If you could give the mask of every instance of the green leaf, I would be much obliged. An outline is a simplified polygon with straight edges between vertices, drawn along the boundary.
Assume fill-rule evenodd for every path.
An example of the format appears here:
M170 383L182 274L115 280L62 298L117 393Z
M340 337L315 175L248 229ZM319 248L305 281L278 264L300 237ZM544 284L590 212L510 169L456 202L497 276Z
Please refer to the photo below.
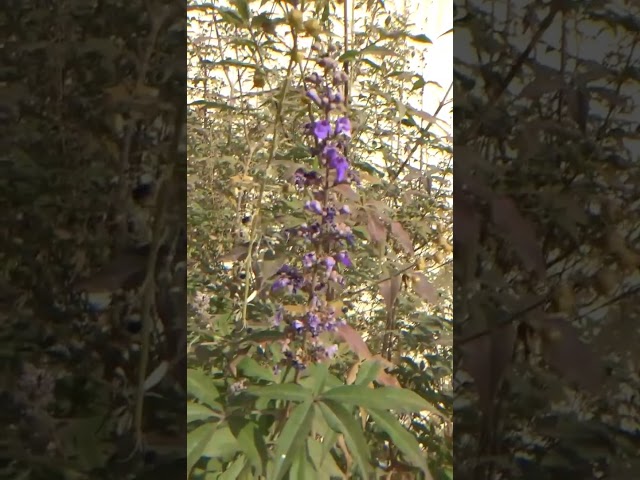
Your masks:
M333 436L331 442L327 446L328 438L324 436L322 443L314 438L307 438L307 449L308 455L313 463L317 472L321 472L327 475L327 477L343 477L344 473L339 468L330 452L331 448L334 446L337 435L336 433L332 431Z
M375 423L380 429L387 433L395 446L399 449L410 464L421 469L425 475L427 480L432 478L428 469L427 462L426 452L422 451L418 442L412 433L411 433L399 422L397 418L387 412L379 410L372 409L367 411Z
M215 426L210 424L205 424L192 431L187 435L187 479L194 466L201 457L208 443L213 436L215 431Z
M218 414L209 408L203 405L191 402L187 403L187 423L191 423L196 421L203 420L213 417L218 417Z
M248 3L246 0L231 0L230 3L237 8L238 13L241 18L245 21L250 21L251 15Z
M350 61L354 60L359 57L360 51L356 50L348 50L343 54L339 57L338 61L341 62Z
M335 445L338 437L338 433L332 429L324 417L317 402L314 406L314 417L312 427L312 433L314 436L318 435L324 440L321 444L322 448L322 454L319 459L315 457L312 457L317 466L323 463L327 457L331 456L330 452ZM318 467L319 471L323 470ZM317 463L318 459L320 463Z
M333 430L342 433L344 436L351 454L364 478L368 478L371 471L370 461L371 455L368 447L361 427L350 412L346 408L339 404L330 400L324 400L319 406L324 417Z
M240 476L244 469L247 463L247 459L244 455L240 455L229 465L226 468L222 474L218 478L218 480L236 480Z
M361 50L361 54L365 55L371 55L384 57L389 56L399 56L399 54L394 50L387 48L375 45L371 45Z
M312 392L297 384L289 383L287 384L275 384L262 387L251 387L245 390L247 394L260 397L266 397L270 399L291 401L298 402L303 402L312 399Z
M244 376L250 378L268 381L269 382L275 382L276 378L271 369L265 367L260 365L253 359L249 357L245 357L238 363L237 367L238 371Z
M227 462L241 450L236 439L227 424L216 429L213 436L210 439L206 445L201 455L203 457L220 459Z
M439 411L424 399L414 392L406 389L391 387L384 387L373 389L358 385L344 385L330 390L322 394L320 398L348 404L360 406L367 409L391 410L401 413L407 413L425 411L441 415Z
M227 8L214 8L219 12L221 17L227 22L235 26L241 27L243 23L242 19L237 12L231 9Z
M427 36L423 34L413 35L410 34L407 36L415 41L422 43L426 43L431 44L433 43Z
M380 362L376 360L367 360L360 365L354 384L357 385L366 386L374 380L375 380L381 368Z
M315 364L307 368L307 376L299 383L310 388L314 395L317 395L324 390L329 374L329 365L325 362L320 364Z
M289 480L305 480L318 478L318 473L315 467L308 457L307 448L301 448L297 453L292 463L289 473Z
M212 379L201 370L189 369L187 373L187 392L202 403L206 404L213 408L221 408L217 401L220 396L218 391L212 381Z
M289 469L297 452L304 444L303 440L306 439L311 429L314 411L312 408L313 402L310 399L294 408L283 429L277 440L274 456L275 456L275 464L273 474L268 477L274 480L281 480Z
M261 435L257 426L254 422L245 418L233 417L229 419L229 426L231 431L235 437L240 447L254 468L261 474L264 470L267 459L267 449L263 435Z

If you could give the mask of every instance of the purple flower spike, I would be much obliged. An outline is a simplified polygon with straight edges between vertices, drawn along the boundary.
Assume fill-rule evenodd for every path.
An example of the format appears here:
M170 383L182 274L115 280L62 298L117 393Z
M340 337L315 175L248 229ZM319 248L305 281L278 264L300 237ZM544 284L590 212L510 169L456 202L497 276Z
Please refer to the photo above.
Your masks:
M336 120L336 124L335 135L343 134L351 139L351 125L350 120L346 117L342 117Z
M353 265L346 251L342 251L336 255L336 259L341 263L347 267L352 267Z
M313 123L312 129L314 134L318 140L324 140L330 135L331 131L331 123L327 120L318 121Z
M322 102L316 90L315 89L311 89L306 92L306 96L319 106L323 103Z
M322 205L316 200L311 200L313 201L308 201L306 202L304 208L314 213L321 215L323 212Z

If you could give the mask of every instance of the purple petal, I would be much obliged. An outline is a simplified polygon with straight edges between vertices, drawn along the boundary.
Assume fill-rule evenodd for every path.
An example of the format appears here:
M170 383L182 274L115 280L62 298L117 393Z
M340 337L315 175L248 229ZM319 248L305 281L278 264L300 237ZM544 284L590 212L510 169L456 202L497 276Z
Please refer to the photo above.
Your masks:
M335 131L336 135L341 134L341 133L350 138L351 136L351 125L350 120L346 117L340 117L336 122L336 127Z
M315 89L311 89L306 92L306 96L319 106L320 106L322 102L316 90Z
M353 265L350 258L349 257L348 252L344 251L337 254L336 257L337 260L347 267L352 267Z
M333 358L336 354L338 350L338 346L335 344L332 345L325 348L325 355L329 358Z
M324 263L328 270L332 269L335 265L335 259L332 257L329 256L324 259Z
M306 201L304 208L314 213L321 215L323 212L322 205L316 200Z
M341 183L345 181L348 168L348 164L346 160L347 159L341 158L341 161L336 163L335 167L336 171L336 176L335 183Z
M284 277L275 281L272 287L273 291L281 289L289 285L290 281L288 278Z
M313 127L313 132L318 140L324 140L330 135L331 131L331 123L327 120L320 121L314 122Z

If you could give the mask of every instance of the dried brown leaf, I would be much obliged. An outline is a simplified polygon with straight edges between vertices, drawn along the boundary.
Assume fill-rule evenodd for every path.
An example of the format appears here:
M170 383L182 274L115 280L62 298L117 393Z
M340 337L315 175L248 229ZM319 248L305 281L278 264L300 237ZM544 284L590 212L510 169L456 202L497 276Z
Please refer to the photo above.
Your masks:
M536 324L541 335L543 348L543 355L548 364L570 382L586 390L595 391L601 388L604 377L604 370L599 358L580 338L579 331L565 319L556 315L551 315Z
M387 311L390 311L394 305L401 287L401 275L396 275L383 281L379 283L380 292L384 300Z
M506 371L510 364L516 337L516 330L513 324L508 324L487 334L470 341L462 346L464 367L472 377L478 392L480 407L486 414L492 410L494 400Z
M340 338L347 343L352 350L358 357L362 361L371 359L375 359L381 363L383 367L379 372L376 378L376 381L381 384L387 386L400 387L398 380L392 375L384 371L384 368L392 367L394 365L379 355L373 356L359 333L349 325L342 325L337 327L337 332Z
M516 253L527 270L534 271L542 278L546 270L545 260L540 246L537 240L537 235L533 223L523 216L512 199L506 196L499 196L494 198L491 205L492 219L505 240L513 247Z
M435 287L432 285L424 274L420 272L413 272L411 275L413 279L413 288L416 293L424 300L432 304L437 303L439 299L438 293Z
M387 232L385 224L373 215L368 213L367 229L370 235L372 240L377 243L382 243L386 242L387 236Z
M401 245L407 254L412 255L414 254L414 249L412 240L408 233L400 223L394 220L391 224L391 231L400 245Z
M239 246L234 248L226 254L220 257L219 262L241 261L245 259L248 252L248 246Z
M345 184L340 184L333 187L334 190L350 200L358 200L359 198L359 194L350 187L352 186Z

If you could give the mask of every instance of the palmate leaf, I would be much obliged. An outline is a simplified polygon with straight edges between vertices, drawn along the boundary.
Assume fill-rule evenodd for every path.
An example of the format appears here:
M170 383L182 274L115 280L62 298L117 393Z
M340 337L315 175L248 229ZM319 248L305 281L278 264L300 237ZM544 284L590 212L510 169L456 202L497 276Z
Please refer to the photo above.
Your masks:
M354 383L355 385L366 386L377 378L379 372L382 367L379 361L371 359L363 362L360 366Z
M215 426L211 424L205 424L190 432L187 436L187 479L194 466L201 457L209 440L213 437L215 430Z
M187 423L191 423L197 421L219 416L218 413L212 410L205 405L189 402L187 405Z
M369 449L361 426L350 412L344 406L330 400L326 400L318 404L323 416L331 428L335 431L343 434L351 454L363 478L369 478L371 471L371 453Z
M415 437L392 415L387 412L373 409L369 409L368 412L377 426L388 434L392 442L412 465L418 467L425 475L425 480L431 480L432 478L427 466L426 453L421 449L419 444Z
M275 480L281 480L290 468L295 457L299 449L305 445L303 440L306 439L311 429L314 411L312 401L308 400L294 408L277 440L274 456L275 460L273 471L269 478Z
M337 477L341 478L345 474L339 468L330 452L331 448L334 446L338 435L333 431L328 435L323 437L322 443L314 438L307 438L307 453L314 465L318 476L313 478L328 479Z
M222 410L221 406L217 401L220 396L216 387L213 383L210 377L205 374L202 370L189 369L187 373L187 392L202 403L203 403L215 409Z
M275 384L262 387L251 387L245 390L247 394L259 397L265 397L274 400L281 400L297 402L302 402L312 400L312 391L305 388L297 384L289 383L287 384Z
M242 450L228 425L224 425L217 428L205 446L201 454L202 457L219 459L223 461L229 461L235 455Z
M305 480L313 478L314 479L318 478L318 473L314 465L310 459L308 453L306 446L305 448L301 448L297 453L292 463L289 473L289 480Z
M332 389L322 394L319 399L332 401L360 407L367 409L392 410L398 413L411 413L425 411L440 415L437 409L413 391L399 388L384 387L373 389L360 385L344 385Z
M245 418L233 417L229 419L229 427L232 433L237 440L239 446L242 450L251 464L255 469L258 474L262 474L266 465L268 455L266 446L263 435L260 433L258 425L254 422Z

